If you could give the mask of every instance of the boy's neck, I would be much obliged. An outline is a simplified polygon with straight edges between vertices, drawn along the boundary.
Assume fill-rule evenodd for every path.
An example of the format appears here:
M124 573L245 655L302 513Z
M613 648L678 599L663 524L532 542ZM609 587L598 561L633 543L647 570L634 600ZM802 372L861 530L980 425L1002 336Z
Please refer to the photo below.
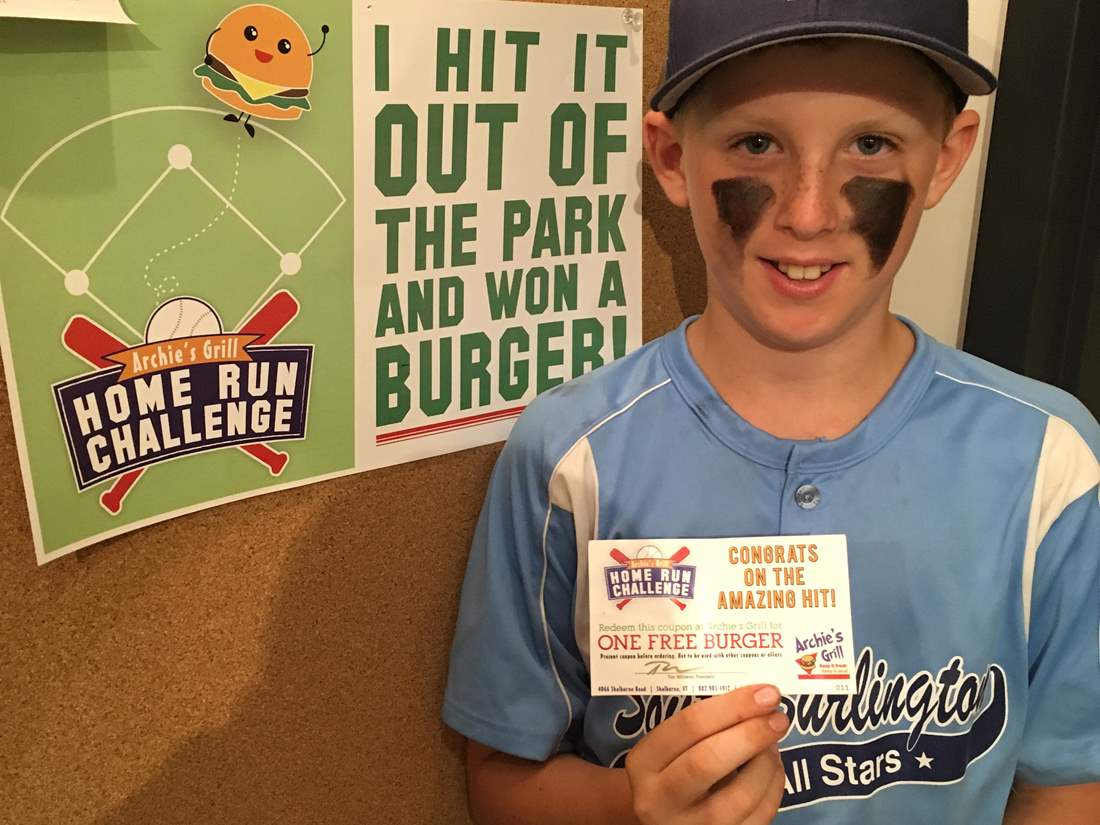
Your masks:
M701 369L722 399L750 424L778 438L804 440L819 438L837 439L854 429L888 393L915 349L915 339L909 327L885 310L871 315L833 341L813 350L793 352L774 349L759 341L725 312L708 304L706 312L686 330L689 349Z

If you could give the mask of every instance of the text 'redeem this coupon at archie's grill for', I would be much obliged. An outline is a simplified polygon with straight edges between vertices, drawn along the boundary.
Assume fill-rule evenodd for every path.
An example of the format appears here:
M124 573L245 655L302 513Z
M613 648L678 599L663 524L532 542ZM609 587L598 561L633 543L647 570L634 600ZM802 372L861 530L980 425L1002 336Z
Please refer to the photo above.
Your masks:
M853 689L853 641L846 536L820 535L707 539L646 539L589 541L588 550L590 621L590 669L593 695L672 694L715 695L749 684L772 683L785 694L848 693Z

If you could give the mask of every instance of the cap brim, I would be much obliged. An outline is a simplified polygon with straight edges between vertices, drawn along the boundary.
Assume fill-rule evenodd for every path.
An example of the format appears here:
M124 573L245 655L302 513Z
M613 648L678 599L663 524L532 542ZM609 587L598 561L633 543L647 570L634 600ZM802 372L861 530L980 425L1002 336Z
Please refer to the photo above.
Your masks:
M990 71L965 53L933 38L924 37L904 30L866 22L836 23L815 22L754 33L752 37L734 41L694 62L665 80L651 99L651 108L667 113L675 107L685 93L706 74L723 62L751 51L780 43L827 37L851 37L876 40L912 47L920 51L942 68L966 95L988 95L997 88L997 79Z

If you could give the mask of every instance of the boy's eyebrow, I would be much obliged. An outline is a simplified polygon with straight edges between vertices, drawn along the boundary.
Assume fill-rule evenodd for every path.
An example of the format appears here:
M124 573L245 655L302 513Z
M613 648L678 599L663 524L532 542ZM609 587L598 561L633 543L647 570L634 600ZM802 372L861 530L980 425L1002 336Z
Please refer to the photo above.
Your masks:
M871 131L888 129L898 125L899 116L883 116L863 120L852 124L848 127L853 131Z
M897 129L907 118L899 112L864 119L850 124L845 124L845 129L854 132ZM787 128L791 124L782 122L768 115L749 112L731 112L724 117L720 114L717 119L727 122L748 122L755 126L778 131Z
M715 119L721 121L750 121L752 124L771 129L777 129L783 125L778 121L773 118L766 115L759 115L755 114L750 111L740 111L728 112L719 113Z

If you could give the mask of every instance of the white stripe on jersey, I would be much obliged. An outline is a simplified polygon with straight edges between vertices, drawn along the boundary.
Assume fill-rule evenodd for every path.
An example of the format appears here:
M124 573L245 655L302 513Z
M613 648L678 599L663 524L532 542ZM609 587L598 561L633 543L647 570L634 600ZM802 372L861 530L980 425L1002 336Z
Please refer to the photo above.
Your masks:
M599 526L599 480L589 439L585 437L574 445L559 464L550 486L550 499L552 504L573 514L577 550L576 591L578 595L588 593L588 576L587 551L588 541L596 537ZM589 620L586 599L577 597L574 604L574 624L576 641L585 664L589 664L589 640L588 636Z
M1021 574L1025 639L1029 634L1034 571L1038 549L1050 528L1065 509L1094 485L1100 484L1100 464L1090 448L1075 428L1063 419L1036 405L991 386L961 379L938 370L935 374L959 384L987 390L1043 413L1049 418L1037 467Z
M952 376L937 370L935 374L942 377L962 385L984 389L998 394L1004 397L1034 409L1048 416L1052 415L1048 411L1029 402L1007 393L994 387L983 384L967 381Z
M647 395L671 383L669 378L643 391L622 407L612 412L590 428L569 448L558 462L551 474L548 486L548 502L542 542L544 564L540 586L540 605L545 641L552 670L566 707L566 720L572 720L571 702L555 663L550 643L545 601L545 588L548 571L548 531L552 509L556 503L560 508L568 500L572 506L563 508L573 513L577 532L577 574L579 579L583 572L587 586L587 556L581 557L582 547L586 555L588 538L595 538L598 527L598 480L588 441L589 437L607 423L630 409ZM587 626L587 599L578 597L575 603L584 605L584 646L582 650L587 659ZM586 522L591 518L590 528L592 532L582 539L581 524L577 518L579 511ZM562 470L569 470L561 483L555 483ZM575 458L570 459L582 444L584 445ZM592 484L591 489L585 489L585 480ZM559 744L567 731L568 727L559 736ZM577 595L588 591L577 589ZM581 635L578 624L578 645ZM579 481L580 486L572 486Z
M1038 549L1050 528L1067 507L1100 482L1100 464L1078 431L1062 418L1050 415L1036 471L1035 483L1029 517L1022 573L1023 608L1025 636L1029 632L1034 568Z

